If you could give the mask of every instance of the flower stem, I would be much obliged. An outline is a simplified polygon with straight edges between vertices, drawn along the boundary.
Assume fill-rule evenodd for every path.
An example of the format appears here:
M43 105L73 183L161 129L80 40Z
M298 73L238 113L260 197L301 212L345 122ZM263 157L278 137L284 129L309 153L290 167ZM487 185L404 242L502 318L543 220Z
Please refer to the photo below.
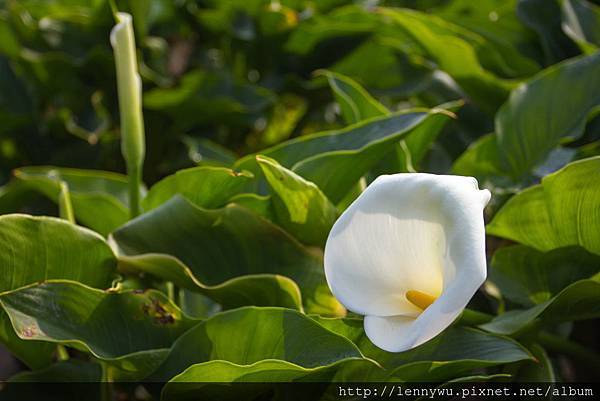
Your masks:
M69 354L66 348L61 344L57 344L57 359L60 361L65 361L70 359L70 358Z
M579 361L595 371L600 371L600 355L589 349L573 341L542 331L538 333L537 338L538 343L550 351L568 356L575 360Z
M145 139L141 97L141 79L138 73L137 56L131 15L119 12L115 14L117 23L111 32L110 39L114 52L117 80L119 107L121 122L121 150L127 166L129 185L130 214L132 218L140 214L140 188L142 184L142 171L145 154Z
M60 184L59 203L59 216L63 219L75 224L75 219L69 189L67 183L62 180Z

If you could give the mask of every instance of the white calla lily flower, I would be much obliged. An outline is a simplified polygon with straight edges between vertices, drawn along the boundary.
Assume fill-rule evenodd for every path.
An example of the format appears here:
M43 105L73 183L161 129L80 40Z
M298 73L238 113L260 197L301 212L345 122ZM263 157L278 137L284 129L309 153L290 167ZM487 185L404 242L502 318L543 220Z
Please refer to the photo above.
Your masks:
M485 233L483 211L491 196L489 190L479 190L477 180L471 177L410 173L378 177L348 208L335 223L329 235L325 248L325 271L328 283L334 295L348 309L364 316L365 333L375 345L389 352L401 352L417 346L433 338L453 322L462 311L486 278Z

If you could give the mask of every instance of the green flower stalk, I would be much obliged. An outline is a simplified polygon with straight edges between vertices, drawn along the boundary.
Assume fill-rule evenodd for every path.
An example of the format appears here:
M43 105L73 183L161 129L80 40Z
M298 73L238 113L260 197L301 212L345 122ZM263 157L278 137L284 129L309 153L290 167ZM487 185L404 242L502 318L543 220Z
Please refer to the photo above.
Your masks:
M131 14L116 12L117 25L111 30L110 39L114 52L116 68L119 106L121 121L121 149L126 162L129 181L129 192L131 217L137 216L140 212L140 189L142 182L142 171L145 152L145 140L141 100L141 81L137 67L136 49Z

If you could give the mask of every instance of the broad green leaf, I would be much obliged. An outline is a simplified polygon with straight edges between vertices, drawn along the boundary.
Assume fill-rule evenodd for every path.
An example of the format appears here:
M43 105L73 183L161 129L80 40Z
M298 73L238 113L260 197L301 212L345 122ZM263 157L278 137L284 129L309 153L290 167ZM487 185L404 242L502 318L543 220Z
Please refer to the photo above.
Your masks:
M77 281L87 285L102 288L108 287L116 267L116 259L111 249L102 237L91 231L56 218L48 217L35 217L26 215L15 214L0 216L0 264L2 271L0 278L0 293L13 290L34 283L50 279L67 279Z
M356 123L369 118L385 116L390 114L389 110L375 99L363 88L359 84L348 77L341 74L328 71L324 71L319 74L325 75L340 107L345 121L350 124ZM406 144L411 139L415 148L425 148L423 149L415 149L415 151L420 151L419 158L423 157L425 152L440 131L436 129L432 129L424 131L419 135L409 135L407 139L399 142L393 145L394 151L389 153L379 164L385 166L384 169L394 172L411 172L414 170L413 163L418 161L412 156L410 147Z
M343 313L343 309L330 293L325 280L320 251L304 247L288 234L268 221L245 208L233 204L222 209L208 210L197 207L179 195L161 206L137 218L113 233L114 238L125 255L137 255L147 253L160 253L172 255L188 266L195 277L207 286L215 286L234 278L250 274L279 274L290 278L299 284L306 309L315 313L338 314Z
M379 162L394 147L390 146L399 140L406 138L406 144L410 150L411 137L416 138L415 143L429 145L429 139L420 142L424 138L434 139L447 122L454 114L445 109L432 109L429 113L411 124L398 134L374 141L368 145L355 149L347 149L320 154L304 159L293 166L292 170L307 179L313 182L334 202L340 202L363 175ZM452 104L453 108L457 104Z
M84 284L101 288L108 288L116 268L116 260L109 246L99 235L89 230L71 224L63 220L49 217L35 217L24 215L0 215L0 264L2 271L0 278L0 294L31 284L49 279L65 279L76 280ZM4 310L0 309L0 340L19 358L32 368L40 368L49 365L55 346L35 341L25 342L16 335Z
M337 217L337 211L335 207L314 183L306 180L282 166L275 160L267 157L258 155L256 160L272 190L272 201L277 223L302 242L311 245L323 246L330 230Z
M100 171L50 167L25 167L14 171L15 178L25 183L26 188L39 192L57 204L59 203L62 182L66 183L69 191L75 217L81 223L93 229L104 236L127 221L129 214L127 193L128 189L126 177L115 173Z
M303 136L286 142L261 152L262 155L275 159L283 166L295 172L306 179L314 182L331 201L336 203L344 197L367 171L381 160L390 150L390 145L410 135L420 136L439 128L451 114L447 109L455 109L458 105L451 103L436 109L421 111L417 110L405 111L361 122L343 129ZM254 154L241 159L235 166L239 169L251 170L257 177L262 177L256 166Z
M216 360L193 365L169 381L162 390L162 400L196 400L204 398L210 399L215 397L221 400L255 399L261 395L266 396L272 393L274 385L269 383L310 382L318 382L323 383L334 380L338 380L335 375L338 370L349 366L355 369L377 367L374 363L366 359L348 358L342 360L310 368L303 367L286 361L266 359L250 364L239 365L228 361ZM322 394L326 387L315 386L306 388L303 392L302 397L317 397ZM241 386L235 387L235 383L245 383Z
M369 341L364 332L362 319L349 318L340 319L314 318L324 327L347 338L357 345L365 356L373 359L380 363L386 370L385 376L376 370L370 380L379 381L383 378L406 381L439 381L451 379L476 369L530 359L531 355L519 344L510 338L494 335L470 328L458 327L451 327L433 339L424 344L406 352L398 353L389 353L377 348Z
M588 253L584 249L577 247L560 248L545 253L522 245L516 245L502 248L495 252L492 260L489 280L499 287L503 297L520 304L529 307L546 301L573 282L591 277L600 271L600 256Z
M545 159L549 152L559 145L561 141L577 139L583 134L588 117L593 110L600 105L600 51L595 54L566 61L548 68L544 70L533 78L512 91L509 99L497 113L495 121L498 147L503 163L502 168L514 177L517 178L528 172ZM564 101L564 95L568 94L568 101ZM551 120L543 116L552 116Z
M37 285L33 285L0 295L0 302L9 316L16 332L20 338L27 340L38 340L64 344L90 351L94 356L118 367L133 377L142 378L160 364L167 350L175 340L194 325L196 321L187 317L161 293L156 291L130 291L119 293L94 289L73 281L54 280Z
M280 308L268 308L246 307L218 314L200 323L180 338L172 347L167 358L151 377L155 379L167 379L183 371L191 365L197 368L210 361L225 361L238 365L251 365L260 361L271 360L293 364L303 368L309 369L332 364L347 359L363 359L361 352L351 341L326 329L310 318L296 311ZM211 379L217 379L212 374Z
M380 12L391 19L393 23L418 44L421 50L443 70L453 78L477 104L490 111L496 110L504 101L513 85L510 81L501 79L483 68L477 54L475 45L481 46L485 41L476 34L454 25L436 16L407 9L382 8Z
M563 18L562 27L564 32L570 37L586 52L591 54L600 47L600 6L585 0L564 0L562 6L562 12Z
M243 188L252 178L252 174L245 172L239 173L227 168L217 167L195 167L178 171L174 174L163 179L150 188L142 203L143 208L147 211L154 209L167 201L175 195L180 194L193 203L199 206L211 209L224 206L231 197L241 192Z
M381 117L368 120L340 129L307 135L296 138L262 151L260 154L274 159L286 168L294 170L294 166L305 159L332 152L367 150L371 146L382 141L391 142L396 140L405 135L425 120L429 115L428 110L404 111ZM236 164L236 169L246 169L256 173L259 167L255 165L255 155L249 155L239 160Z
M302 310L302 302L300 290L294 281L284 276L275 274L250 274L232 278L217 285L206 285L196 278L192 270L176 258L165 254L144 254L135 256L119 256L119 270L126 273L146 273L159 277L164 280L172 282L177 286L201 293L219 303L225 309L229 309L247 305L268 306L280 306Z
M590 252L600 255L600 232L597 228L600 224L600 216L597 212L597 207L600 200L600 156L573 162L560 170L543 178L542 183L529 188L512 197L502 208L487 227L487 233L516 241L542 251L548 251L557 248L578 245Z
M523 310L512 310L498 316L488 323L482 325L479 327L491 332L509 335L515 334L540 320L542 324L547 324L596 318L600 317L600 283L597 276L592 279L578 281L568 286L552 298L529 309Z
M350 78L341 74L325 70L317 71L317 75L324 75L327 79L337 102L339 104L344 121L348 124L353 124L370 118L383 116L389 114L389 110L374 98L363 88Z

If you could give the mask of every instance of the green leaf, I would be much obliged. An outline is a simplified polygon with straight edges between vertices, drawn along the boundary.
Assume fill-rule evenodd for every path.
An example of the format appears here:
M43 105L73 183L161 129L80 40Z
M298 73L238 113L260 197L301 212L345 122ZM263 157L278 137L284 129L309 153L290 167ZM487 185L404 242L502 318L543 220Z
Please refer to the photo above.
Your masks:
M81 223L93 229L101 234L106 235L127 221L129 216L128 201L128 186L126 176L110 172L64 168L45 166L39 167L26 167L13 171L16 179L25 183L26 188L39 192L57 204L59 203L62 182L67 183L76 219Z
M512 197L502 208L487 227L487 233L516 241L542 251L548 251L557 248L578 245L590 252L600 255L600 233L597 229L600 224L600 216L597 212L597 206L600 201L600 156L574 162L558 171L543 178L542 183L529 188Z
M316 49L319 44L323 44L334 39L352 39L355 43L359 39L372 33L378 21L369 13L365 12L357 7L348 6L336 9L328 15L322 15L307 19L300 24L292 32L285 45L285 49L290 52L302 55L307 55Z
M530 359L531 355L520 344L509 338L497 335L493 335L472 328L456 327L451 327L433 339L411 350L400 353L388 353L374 346L366 336L364 332L362 319L331 319L314 317L322 326L349 339L358 346L364 355L377 361L387 370L384 376L376 370L370 380L380 381L384 378L405 381L440 381L454 378L476 369Z
M427 114L416 117L419 113L412 115L417 118L404 129L396 134L378 140L374 138L372 142L359 148L347 149L314 155L303 160L294 165L292 170L300 175L313 182L334 202L340 202L363 175L379 162L384 155L388 154L393 147L391 145L406 137L407 146L410 146L410 137L417 138L415 143L421 143L421 138L426 137L432 139L436 137L446 123L454 114L444 109L433 109ZM414 113L406 112L407 117ZM426 138L423 143L429 144Z
M474 176L482 181L488 177L501 176L505 173L501 169L502 161L497 143L497 136L493 134L487 134L474 141L454 163L452 167L452 172L459 175Z
M258 155L256 159L273 193L272 201L277 223L302 242L311 245L323 246L330 230L337 217L337 211L335 207L314 183L306 180L282 166L273 159Z
M205 398L210 399L215 397L222 400L257 399L257 397L270 395L276 386L267 383L318 382L323 383L338 379L335 375L337 371L349 366L359 369L366 367L376 366L367 359L347 358L326 365L310 368L303 367L283 360L263 360L250 364L240 365L228 361L216 360L193 365L167 383L162 392L162 400L196 400ZM313 388L308 387L303 392L302 397L317 397L312 399L318 399L325 389L318 386ZM231 383L253 383L252 385L232 386Z
M533 361L526 361L519 367L516 379L517 381L530 383L537 382L552 383L556 381L552 362L545 350L541 345L535 343L528 347L536 359Z
M36 282L51 279L64 279L75 280L90 286L104 288L108 287L116 267L116 259L111 249L102 237L92 231L71 224L63 220L50 217L37 217L16 214L0 216L0 264L4 272L0 276L0 293L13 290Z
M229 199L229 203L234 203L250 210L268 220L273 222L276 220L271 199L271 195L266 195L264 196L252 193L243 193L236 195Z
M252 174L245 172L239 173L227 168L217 167L195 167L178 171L174 174L163 179L151 187L141 204L146 211L154 209L167 201L175 195L179 194L198 206L211 209L224 206L231 197L241 192L243 188L252 178Z
M288 363L287 365L281 364L279 368L288 369L290 363L306 369L310 369L333 364L346 359L364 359L358 348L349 340L326 329L310 318L296 311L280 308L268 308L246 307L218 314L200 323L184 335L174 344L162 366L152 375L153 379L167 379L183 371L191 365L196 364L192 369L206 369L205 363L212 361L226 361L236 365L248 366L260 361L271 360ZM221 381L228 379L225 375L219 380L217 376L210 375L209 380ZM232 366L222 365L220 369L233 368ZM269 379L261 375L261 379ZM266 365L271 369L275 367Z
M545 253L522 245L516 245L502 248L495 252L492 260L489 280L499 287L503 297L527 307L544 302L572 283L579 280L589 278L600 271L600 256L588 253L584 249L577 247L560 248Z
M327 77L336 99L341 108L344 119L349 124L356 123L369 118L385 116L390 114L389 110L375 99L363 88L350 78L338 73L325 71L320 73ZM395 152L388 152L388 158L381 161L386 168L392 172L414 172L414 167L424 156L426 152L441 130L436 128L421 131L418 136L415 133L408 135L406 139L394 144Z
M14 331L9 318L4 309L0 308L0 342L16 357L23 362L29 367L33 369L41 369L47 367L52 363L54 354L56 347L52 344L39 341L27 341L20 339Z
M516 11L516 5L519 0L480 0L476 4L469 0L455 0L442 4L440 9L434 9L431 13L480 35L486 40L475 42L478 56L484 68L489 69L503 76L514 77L528 76L539 70L539 66L533 59L537 54L537 39L534 33L523 25L519 20Z
M384 17L389 17L395 26L399 28L403 34L408 35L425 55L436 63L439 68L449 74L465 91L476 103L489 111L494 111L503 103L514 84L510 81L501 79L483 68L480 61L475 46L482 46L485 40L475 33L452 24L436 16L407 9L382 8L380 11ZM392 39L399 34L391 30Z
M322 262L322 253L304 247L288 234L268 221L245 208L233 204L222 209L206 210L198 207L181 197L177 196L158 208L137 218L113 233L114 238L125 255L137 255L147 253L160 253L172 255L188 266L195 277L206 285L215 286L233 278L251 274L278 274L291 278L299 285L307 310L317 313L336 314L343 313L343 308L330 293L325 280ZM280 294L282 299L288 295Z
M498 112L495 120L497 139L500 155L503 161L503 169L516 178L528 172L544 160L547 156L561 141L577 139L583 134L589 114L600 105L600 51L590 56L571 59L546 69L513 91L509 99ZM564 94L569 94L569 101L563 101ZM552 116L551 120L542 116Z
M8 314L19 337L26 340L38 340L63 344L90 351L96 357L114 365L126 372L131 377L142 378L160 364L167 350L175 340L194 325L196 321L187 317L161 293L153 290L144 292L130 291L119 293L94 289L77 282L57 280L26 287L0 295L0 303Z
M600 317L600 282L596 279L582 280L571 284L549 300L525 310L512 310L496 317L490 322L479 326L483 329L496 333L511 335L516 334L538 321L544 324L556 323L596 318Z
M572 39L587 53L591 54L600 47L600 7L597 5L585 0L564 0L562 6L563 23L562 24L563 31Z
M353 124L370 118L383 116L389 114L389 110L374 98L363 88L350 78L341 74L325 70L319 70L316 75L322 75L326 77L333 92L336 100L340 107L344 121L348 124Z
M24 215L0 215L0 264L2 271L0 278L0 294L31 284L49 279L65 279L76 280L87 285L103 288L109 287L117 263L111 249L99 235L89 230L71 224L63 220L49 217L35 217ZM42 368L50 363L54 349L51 345L35 341L25 342L16 335L4 310L0 309L0 341L8 347L12 353L32 368Z
M451 114L447 109L455 109L458 104L450 103L439 108L425 111L415 110L404 111L379 118L367 120L343 129L303 136L286 142L261 152L262 155L275 159L283 166L295 172L306 179L315 183L332 202L337 203L349 192L359 179L385 155L390 151L390 145L410 135L420 136L439 128ZM235 167L252 171L258 177L262 176L255 166L255 156L251 155L239 160Z
M146 273L174 283L176 285L202 294L221 304L225 310L247 305L268 306L280 306L302 310L302 302L300 290L294 281L284 276L275 274L249 274L229 279L217 285L207 285L203 283L196 277L191 269L173 256L162 254L145 254L134 256L119 256L119 270L125 273Z
M519 0L516 5L516 11L519 18L526 27L536 32L540 40L542 49L545 57L545 64L549 65L574 56L577 54L577 47L565 34L561 28L561 12L559 0Z

